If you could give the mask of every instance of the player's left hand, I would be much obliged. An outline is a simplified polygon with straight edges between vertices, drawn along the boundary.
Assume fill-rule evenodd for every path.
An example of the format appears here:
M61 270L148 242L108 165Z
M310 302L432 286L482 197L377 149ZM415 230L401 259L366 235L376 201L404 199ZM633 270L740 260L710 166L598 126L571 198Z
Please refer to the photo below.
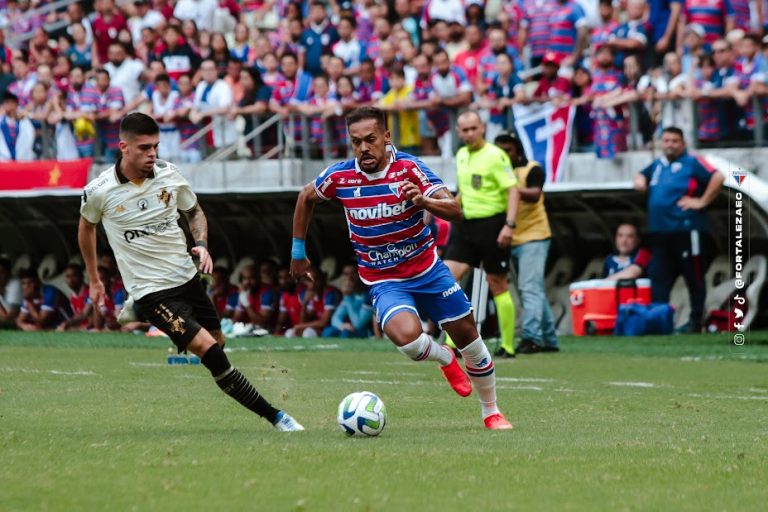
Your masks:
M497 238L497 245L501 248L506 248L510 246L513 239L514 233L513 229L506 225L501 229Z
M196 246L191 249L191 251L194 255L198 257L199 261L199 270L204 274L210 274L213 269L213 262L211 257L208 251L205 247L200 246Z
M683 196L677 203L677 206L684 210L699 210L704 208L703 201L699 198L687 196Z
M401 185L401 189L406 198L418 207L424 207L426 203L427 199L421 192L420 188L415 184L408 181L404 181Z

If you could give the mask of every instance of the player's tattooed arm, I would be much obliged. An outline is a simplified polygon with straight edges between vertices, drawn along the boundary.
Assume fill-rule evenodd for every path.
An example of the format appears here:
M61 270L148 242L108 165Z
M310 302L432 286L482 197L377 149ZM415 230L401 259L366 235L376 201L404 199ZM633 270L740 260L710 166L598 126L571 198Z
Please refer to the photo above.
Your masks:
M424 196L418 186L410 182L404 182L402 186L402 190L406 198L418 207L422 208L443 219L453 222L457 222L463 220L463 215L461 207L452 194L446 189L440 189L430 196Z
M195 242L195 247L192 248L192 253L199 258L199 270L206 274L212 272L213 268L213 262L208 250L207 242L208 232L207 220L203 211L197 202L192 209L183 212L188 222L191 233Z

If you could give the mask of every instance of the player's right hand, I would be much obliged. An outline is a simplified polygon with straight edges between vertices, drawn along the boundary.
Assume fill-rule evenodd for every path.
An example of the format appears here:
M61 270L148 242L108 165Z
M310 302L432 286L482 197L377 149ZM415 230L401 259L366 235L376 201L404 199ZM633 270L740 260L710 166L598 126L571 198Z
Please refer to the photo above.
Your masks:
M104 285L100 279L97 279L90 282L89 289L89 295L92 303L95 307L104 308L105 306L105 289Z
M302 259L292 259L290 265L290 275L294 281L299 281L303 277L305 277L311 281L312 281L312 277L309 271L310 264L310 260L306 258Z

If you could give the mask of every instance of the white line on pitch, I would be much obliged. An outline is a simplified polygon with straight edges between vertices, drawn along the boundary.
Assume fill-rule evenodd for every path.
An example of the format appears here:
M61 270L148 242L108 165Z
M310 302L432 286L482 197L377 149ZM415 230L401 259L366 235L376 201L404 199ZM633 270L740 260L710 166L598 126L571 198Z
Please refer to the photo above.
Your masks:
M697 398L712 398L716 399L737 400L757 400L768 401L768 396L744 396L728 395L706 394L691 393L687 396Z
M659 386L653 383L647 382L631 382L613 381L606 384L612 386L625 387L648 388L654 388Z
M496 380L504 382L538 382L542 383L549 382L554 382L556 379L546 378L528 378L506 377L499 377L497 376Z

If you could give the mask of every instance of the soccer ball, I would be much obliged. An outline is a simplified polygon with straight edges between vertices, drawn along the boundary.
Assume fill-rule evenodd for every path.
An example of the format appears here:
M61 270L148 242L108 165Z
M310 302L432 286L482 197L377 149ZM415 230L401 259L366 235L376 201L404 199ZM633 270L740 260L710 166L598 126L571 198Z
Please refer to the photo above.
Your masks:
M364 391L353 393L344 398L339 405L337 419L341 429L349 436L378 436L386 425L386 409L382 400L373 393Z

